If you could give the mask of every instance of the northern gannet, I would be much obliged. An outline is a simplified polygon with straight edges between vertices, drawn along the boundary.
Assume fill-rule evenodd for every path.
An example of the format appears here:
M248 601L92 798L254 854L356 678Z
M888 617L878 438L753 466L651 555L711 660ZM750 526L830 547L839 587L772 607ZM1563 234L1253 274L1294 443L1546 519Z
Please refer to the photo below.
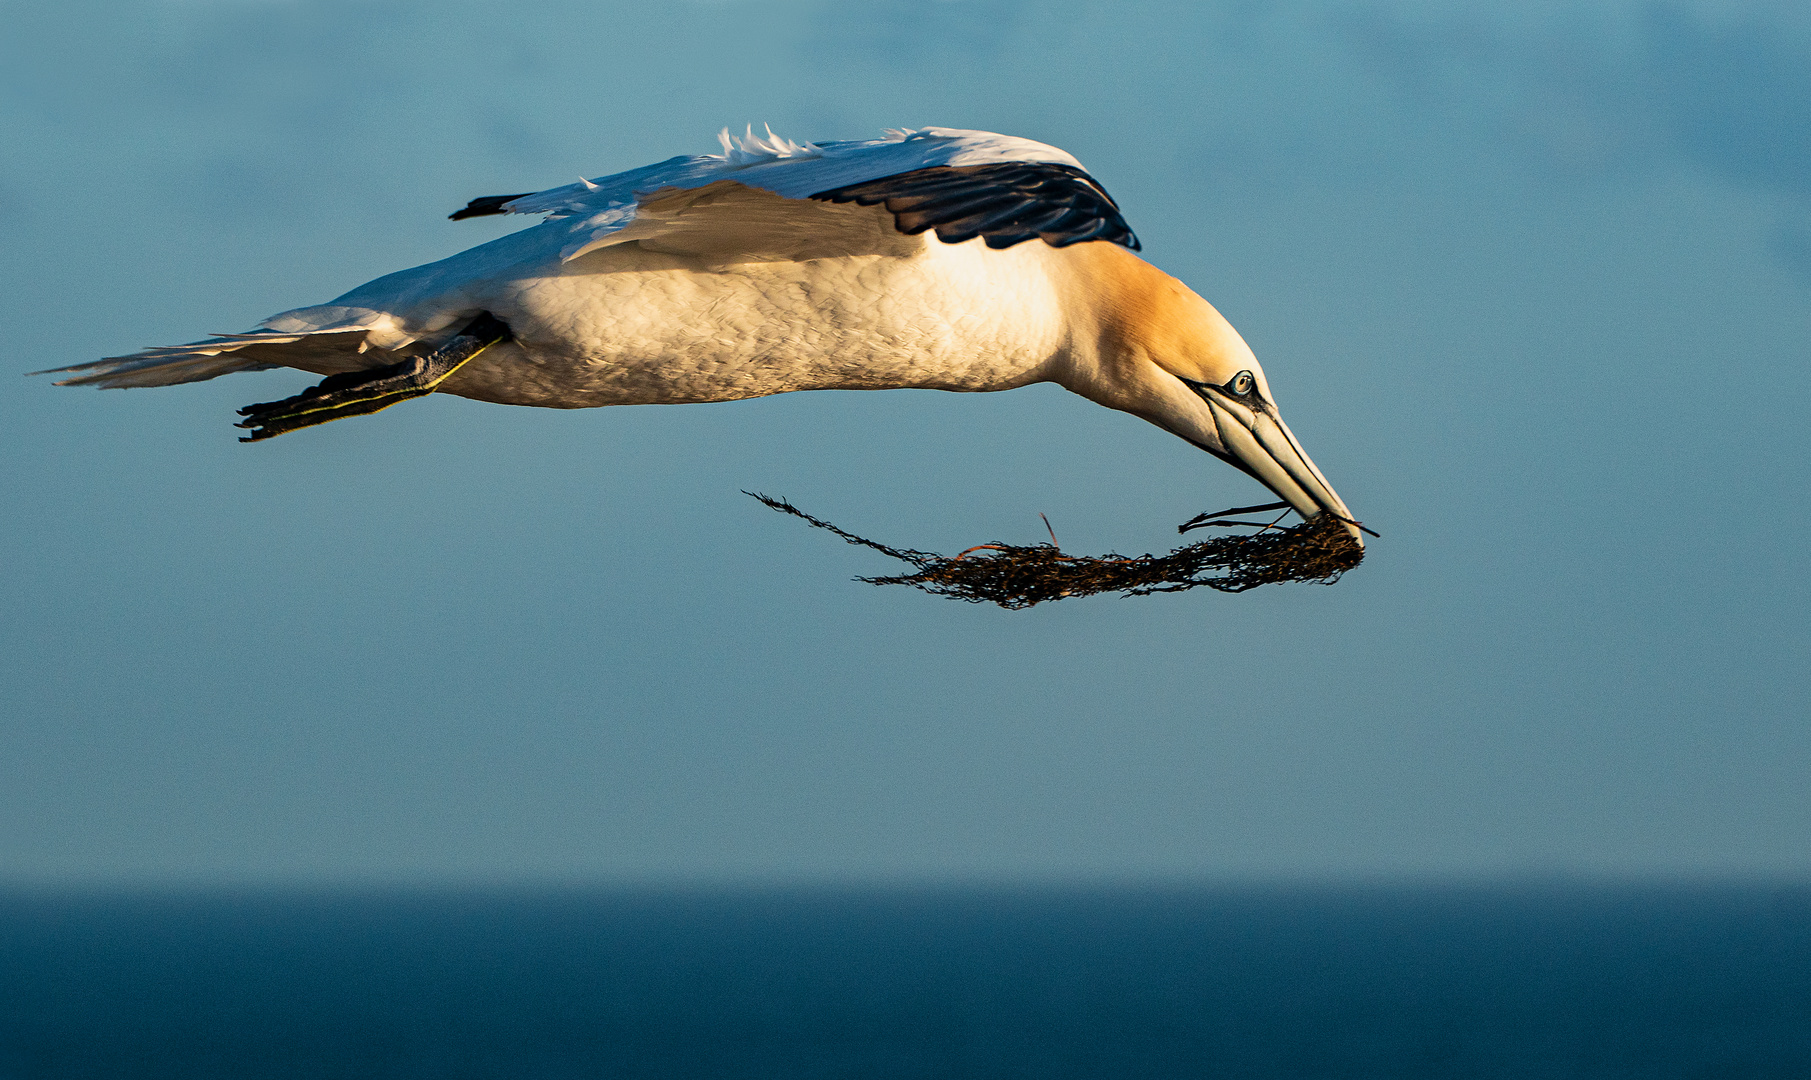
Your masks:
M497 213L545 215L541 223L439 261L379 278L326 304L283 311L254 330L60 369L64 384L135 388L198 381L235 371L290 367L329 377L298 396L241 410L251 442L439 391L497 403L563 408L734 400L799 390L917 388L980 392L1052 381L1097 403L1141 417L1254 476L1305 519L1331 512L1361 541L1349 511L1279 417L1264 373L1247 344L1217 310L1176 279L1132 254L1140 247L1111 196L1068 153L1049 145L988 132L931 127L864 141L796 143L772 134L720 135L721 154L676 157L649 166L530 194L474 198L454 219Z

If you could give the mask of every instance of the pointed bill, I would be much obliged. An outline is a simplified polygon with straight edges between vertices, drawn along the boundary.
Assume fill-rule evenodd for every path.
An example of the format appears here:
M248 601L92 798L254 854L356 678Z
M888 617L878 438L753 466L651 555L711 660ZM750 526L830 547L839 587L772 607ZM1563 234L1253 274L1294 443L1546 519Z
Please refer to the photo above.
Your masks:
M1249 408L1210 388L1195 387L1209 406L1226 452L1307 520L1327 511L1346 523L1347 530L1362 545L1362 536L1347 507L1271 407Z

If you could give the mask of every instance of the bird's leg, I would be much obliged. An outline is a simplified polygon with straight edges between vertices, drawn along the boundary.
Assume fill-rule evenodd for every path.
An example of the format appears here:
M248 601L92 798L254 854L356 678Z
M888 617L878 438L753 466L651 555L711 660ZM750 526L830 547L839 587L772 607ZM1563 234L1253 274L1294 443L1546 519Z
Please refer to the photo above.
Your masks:
M346 417L374 413L402 401L432 393L445 379L488 347L511 338L509 327L488 313L481 314L456 335L426 357L413 357L382 367L333 375L298 395L280 401L250 405L237 411L247 419L235 425L253 432L241 442L256 441Z

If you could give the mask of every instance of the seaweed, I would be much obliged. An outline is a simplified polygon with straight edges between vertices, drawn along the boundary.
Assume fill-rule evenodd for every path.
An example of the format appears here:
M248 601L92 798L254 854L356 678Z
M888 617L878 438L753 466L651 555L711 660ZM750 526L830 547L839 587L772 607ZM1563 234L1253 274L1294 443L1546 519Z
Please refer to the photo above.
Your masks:
M1136 597L1205 587L1232 594L1283 581L1332 584L1361 561L1365 551L1336 516L1326 513L1288 528L1273 523L1217 520L1228 514L1280 508L1276 504L1201 515L1178 528L1180 533L1206 526L1251 526L1255 532L1219 536L1179 548L1167 554L1079 556L1062 553L1055 541L1031 545L985 543L953 555L893 547L853 534L799 509L786 500L745 491L772 509L800 518L855 545L864 546L913 566L913 573L855 579L875 585L905 585L933 594L972 603L993 603L1012 611L1063 598L1111 593Z

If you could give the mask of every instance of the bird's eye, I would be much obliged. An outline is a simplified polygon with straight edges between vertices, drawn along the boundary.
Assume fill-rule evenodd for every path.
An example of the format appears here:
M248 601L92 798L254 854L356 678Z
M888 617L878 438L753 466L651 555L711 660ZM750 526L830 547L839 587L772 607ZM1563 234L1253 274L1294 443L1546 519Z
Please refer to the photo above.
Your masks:
M1224 386L1234 396L1243 397L1251 393L1255 386L1255 379L1249 371L1241 371Z

